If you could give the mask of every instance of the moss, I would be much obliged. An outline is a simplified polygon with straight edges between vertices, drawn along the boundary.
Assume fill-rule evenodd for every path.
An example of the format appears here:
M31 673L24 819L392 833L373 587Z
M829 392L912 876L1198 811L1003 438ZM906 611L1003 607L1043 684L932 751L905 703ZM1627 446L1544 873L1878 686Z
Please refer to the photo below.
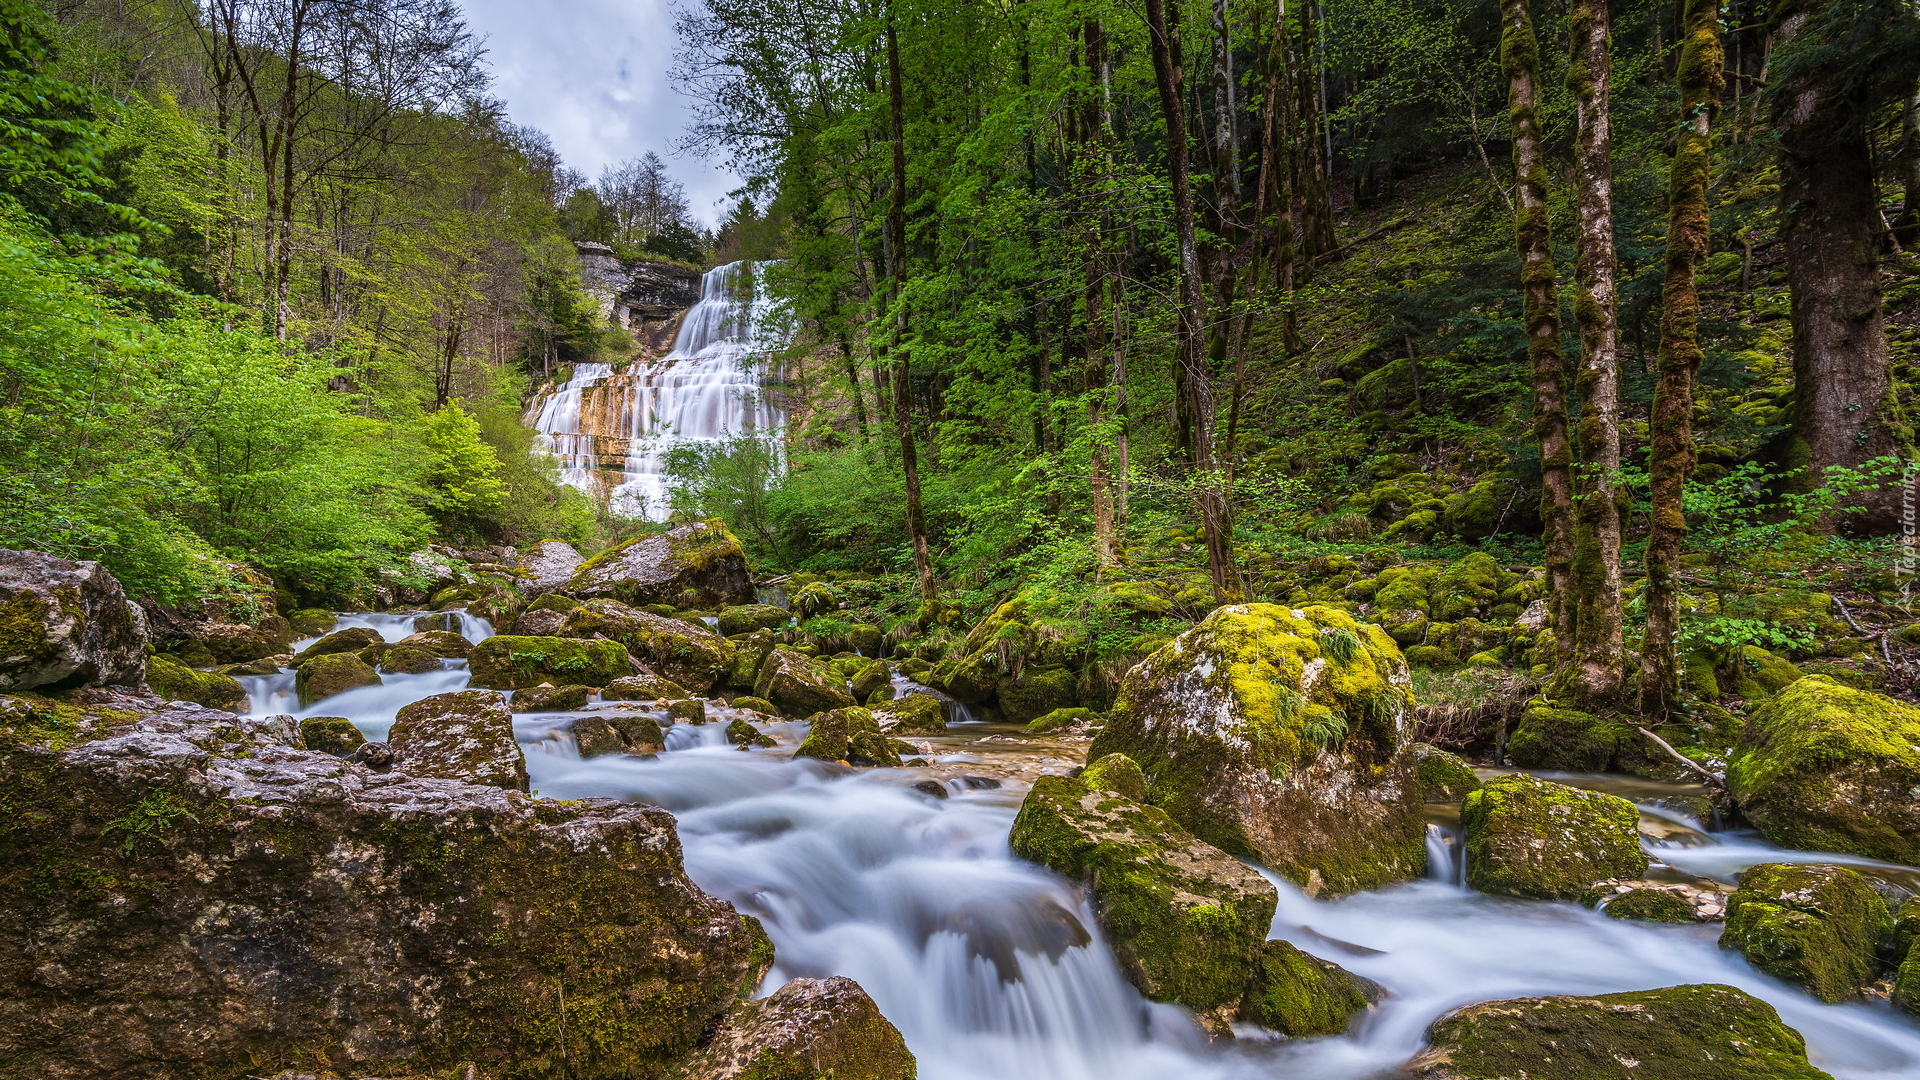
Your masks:
M582 602L558 593L547 593L533 600L526 608L526 612L541 611L552 611L564 614L578 609Z
M730 704L735 708L746 709L773 716L779 715L777 707L767 700L749 695L742 695L734 698Z
M1463 801L1470 793L1479 789L1483 784L1465 760L1447 751L1423 743L1414 745L1417 775L1424 802L1432 803L1450 803Z
M1410 665L1438 670L1449 670L1460 666L1459 660L1450 652L1436 646L1420 645L1406 650L1406 659Z
M1144 803L1146 799L1146 777L1138 764L1124 754L1113 753L1103 756L1089 764L1079 778L1089 790L1114 792L1135 802Z
M237 711L247 704L247 696L238 682L225 675L195 671L166 654L155 654L147 660L147 680L156 695L168 700L190 701L212 708Z
M1435 620L1452 621L1483 612L1495 603L1509 576L1493 557L1486 552L1474 551L1440 573L1432 585L1430 614Z
M1582 772L1605 771L1631 732L1622 724L1597 717L1590 713L1535 703L1525 711L1509 740L1508 751L1513 764L1526 768Z
M1878 949L1893 936L1894 925L1885 903L1861 874L1836 865L1763 864L1749 868L1740 876L1740 887L1729 900L1727 922L1720 938L1720 946L1741 952L1758 970L1806 987L1814 996L1831 1003L1853 999L1878 973Z
M1377 984L1304 952L1285 941L1274 940L1263 943L1239 1013L1242 1019L1294 1038L1342 1034L1354 1018L1381 996Z
M1081 725L1098 717L1094 710L1080 707L1070 707L1057 709L1032 720L1024 726L1023 731L1030 734L1041 734Z
M850 693L858 700L864 701L877 692L891 687L892 665L883 660L867 660L860 662L848 678Z
M845 690L843 681L838 679L822 664L790 649L777 648L770 651L762 665L753 688L753 696L772 701L785 715L804 716L854 705L852 696Z
M617 641L499 635L487 639L475 646L468 660L472 686L505 690L536 686L541 684L603 686L634 671L626 647Z
M793 616L787 609L770 605L752 604L723 609L718 615L719 632L728 637L750 633L756 630L773 630L785 625Z
M1570 901L1579 899L1596 882L1611 878L1634 879L1645 875L1649 861L1638 844L1638 809L1626 799L1556 784L1522 774L1511 774L1494 778L1464 798L1461 821L1466 833L1466 884L1480 891L1523 898Z
M770 748L777 745L777 741L761 732L754 725L743 719L735 719L728 724L725 734L728 742L741 748L752 747Z
M534 713L576 711L585 708L590 691L589 687L578 685L551 686L540 685L514 691L511 698L511 710L516 713Z
M1920 1017L1920 899L1908 899L1901 907L1896 922L1894 956L1897 966L1894 976L1892 1004L1910 1014Z
M1608 902L1603 909L1608 918L1660 923L1691 923L1695 921L1694 907L1686 898L1677 894L1657 889L1640 888L1627 891Z
M434 651L408 646L397 645L382 654L377 668L384 673L403 673L418 674L441 670L443 666L439 657Z
M842 761L854 765L898 767L902 760L893 742L882 733L872 713L864 707L842 707L811 716L809 733L794 754L796 758L804 757L827 761Z
M914 693L872 708L876 720L891 733L944 734L947 729L945 705L931 694Z
M320 656L348 653L357 653L366 648L382 644L384 640L379 632L367 627L351 627L325 635L293 657L291 666L297 669L309 661Z
M303 707L347 691L363 687L380 685L381 679L376 670L354 655L347 653L331 653L310 659L299 668L296 680L298 699Z
M295 633L303 637L318 637L326 634L336 625L338 618L333 612L323 609L302 609L294 611L287 616L288 621Z
M706 630L704 626L646 613L615 600L602 598L591 600L568 614L557 635L572 638L605 638L619 643L657 674L699 693L708 690L719 676L731 668L737 648L732 642Z
M676 722L697 725L706 723L705 701L701 699L693 698L668 701L667 706L668 715Z
M1034 668L1028 667L1015 677L1000 679L997 685L998 697L1003 713L1010 722L1023 724L1058 709L1075 705L1077 679L1073 672L1063 668Z
M1732 666L1732 687L1741 697L1754 701L1772 696L1803 676L1802 672L1788 660L1756 646L1749 645L1737 650Z
M340 756L346 756L365 743L366 739L352 721L341 717L310 717L300 721L299 730L303 744L307 749Z

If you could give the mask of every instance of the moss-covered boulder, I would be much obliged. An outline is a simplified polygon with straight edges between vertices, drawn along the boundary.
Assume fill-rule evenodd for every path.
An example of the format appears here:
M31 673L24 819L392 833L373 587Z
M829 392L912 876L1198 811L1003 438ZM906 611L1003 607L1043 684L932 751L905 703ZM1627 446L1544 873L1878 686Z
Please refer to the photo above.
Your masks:
M298 670L296 688L298 699L303 707L353 689L382 684L377 670L351 653L332 653L308 659Z
M1002 677L997 684L997 696L1002 712L1008 721L1023 724L1061 708L1070 707L1076 703L1078 679L1074 672L1064 667L1038 667L1026 666L1016 675Z
M1580 899L1596 882L1614 878L1642 878L1650 862L1638 844L1638 809L1627 799L1553 783L1522 774L1496 777L1465 797L1461 818L1466 835L1466 883L1479 891L1522 898L1568 901Z
M412 634L395 643L396 647L406 647L424 650L437 657L456 659L469 657L473 644L458 633L449 631L421 631Z
M1731 661L1728 683L1733 692L1751 702L1761 701L1776 694L1802 677L1803 672L1789 660L1757 646L1747 645L1735 650Z
M751 723L742 718L736 718L729 723L725 732L726 739L731 744L743 749L750 748L770 748L778 745L776 740L764 734Z
M650 701L666 699L681 699L689 696L688 691L677 683L665 678L650 674L627 675L609 683L602 691L602 699L608 701Z
M565 729L574 739L576 749L582 760L622 753L650 754L661 752L663 736L657 721L650 718L600 715L578 716L567 722Z
M569 1074L582 1080L669 1076L768 971L773 948L755 923L684 876L673 816L659 808L609 800L537 800L515 791L369 768L305 748L284 717L262 721L146 697L78 707L34 733L9 724L0 745L0 775L9 794L36 812L8 817L5 874L0 874L0 955L34 961L0 964L0 1027L34 1036L0 1040L0 1075L78 1080L214 1080L327 1070L355 1076L449 1076L467 1061L493 1077ZM555 972L564 972L567 1023L563 1060ZM50 926L85 928L49 939Z
M1423 801L1431 803L1447 803L1462 802L1470 793L1479 789L1482 783L1469 764L1457 755L1421 742L1414 747L1417 775Z
M1022 730L1030 734L1041 734L1079 727L1095 719L1098 715L1095 710L1082 707L1072 707L1054 710L1027 723Z
M129 602L116 579L98 563L72 561L45 554L0 549L0 691L54 691L93 685L137 686L144 676L148 639L146 622L139 608Z
M735 690L750 691L754 688L761 667L777 643L772 634L766 631L757 631L748 634L730 638L735 647L734 660L724 676L724 683Z
M883 660L866 660L859 663L848 675L849 691L857 701L866 701L879 691L890 687L893 672L891 664Z
M147 658L146 679L156 695L168 700L187 701L213 708L234 711L242 710L247 705L247 695L238 682L227 675L196 671L163 652Z
M1309 888L1347 893L1417 876L1425 866L1425 830L1411 741L1410 675L1398 649L1379 627L1357 623L1346 613L1321 606L1297 610L1255 603L1222 607L1130 670L1089 757L1120 751L1137 760L1149 776L1149 800L1204 840L1235 855L1251 857Z
M733 643L697 624L674 618L658 616L610 599L593 599L568 614L559 635L578 638L602 637L622 643L630 653L656 674L697 693L707 691L732 664L736 648Z
M1112 792L1139 803L1146 803L1147 782L1145 774L1138 764L1124 754L1112 753L1091 762L1080 772L1080 779L1090 790Z
M504 695L492 690L466 690L430 697L400 709L386 741L393 754L396 769L411 776L432 777L524 791L529 789L523 756L514 737L511 714Z
M779 716L778 708L769 701L749 695L738 695L730 703L733 708L749 710L769 716Z
M763 1000L740 1002L679 1075L682 1080L915 1080L918 1066L899 1032L881 1013L863 989L851 979L838 976L822 979L794 979Z
M1705 984L1585 997L1563 996L1514 999L1473 1004L1444 1016L1427 1030L1428 1047L1405 1068L1406 1075L1427 1080L1831 1080L1831 1076L1808 1063L1803 1037L1782 1022L1772 1006L1729 985Z
M1602 909L1609 918L1658 923L1691 923L1696 921L1696 908L1685 896L1673 892L1655 888L1635 888L1611 898Z
M384 644L384 639L380 632L368 627L350 627L329 633L309 645L294 656L290 666L297 669L310 660L321 656L348 653L358 653L370 646Z
M1515 765L1525 768L1580 772L1596 772L1606 770L1629 737L1639 739L1638 735L1619 722L1601 718L1591 713L1535 702L1526 709L1508 741L1508 755Z
M1920 1016L1920 899L1909 898L1901 907L1897 915L1893 956L1896 964L1891 999L1895 1006L1912 1015Z
M753 696L771 701L784 715L809 716L814 713L843 708L854 704L854 700L837 677L824 665L794 650L777 648L770 651L757 674L753 689Z
M1759 971L1799 984L1825 1002L1850 1000L1879 974L1879 949L1890 941L1895 925L1885 902L1858 872L1836 865L1762 864L1747 869L1739 879L1740 887L1729 900L1727 922L1720 938L1720 946L1741 952Z
M633 673L632 661L625 646L616 641L495 635L477 644L469 656L470 684L477 687L507 690L535 686L545 683L556 685L573 684L600 687Z
M789 605L792 613L802 619L811 619L838 609L839 601L829 586L821 582L811 581L796 589L789 599Z
M381 673L421 674L441 670L444 666L439 656L430 650L397 644L382 652L377 667Z
M751 633L757 630L772 630L783 626L794 617L786 608L762 604L747 604L723 609L718 614L718 627L721 633L728 637Z
M812 715L808 734L793 756L867 766L899 766L902 760L893 740L882 732L871 711L854 705Z
M1239 1019L1297 1038L1343 1034L1355 1018L1381 998L1381 988L1375 983L1281 940L1268 940L1260 946L1251 978L1238 1012Z
M1920 866L1920 752L1920 709L1884 696L1844 686L1825 676L1808 676L1792 683L1754 713L1728 761L1727 784L1742 813L1770 840L1794 849L1839 851Z
M337 613L324 609L300 609L292 612L285 617L294 633L302 637L320 637L331 631L338 621Z
M881 728L891 734L917 733L922 734L944 734L947 729L944 705L939 699L928 693L913 693L884 704L871 707L871 711Z
M543 684L513 691L510 700L511 712L524 714L575 711L585 708L591 691L589 687L577 685L552 686Z
M707 609L752 603L756 596L741 544L720 520L682 525L661 534L641 536L617 545L583 562L559 590L577 599L610 598L630 605L671 604L681 609Z
M298 729L302 745L307 749L342 757L350 755L367 741L362 733L349 719L340 717L310 717L300 721Z
M216 662L223 664L238 663L287 654L294 639L294 632L287 620L277 615L268 614L246 623L215 622L196 628L193 636L212 656Z

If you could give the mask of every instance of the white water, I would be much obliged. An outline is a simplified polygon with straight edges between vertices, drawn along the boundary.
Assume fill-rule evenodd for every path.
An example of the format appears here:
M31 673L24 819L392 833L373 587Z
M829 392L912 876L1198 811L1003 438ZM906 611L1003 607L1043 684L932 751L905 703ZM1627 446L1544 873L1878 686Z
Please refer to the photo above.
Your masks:
M1452 1007L1475 1001L1550 993L1602 993L1701 982L1731 983L1770 1002L1806 1037L1814 1062L1843 1080L1920 1078L1920 1026L1882 1004L1822 1005L1803 992L1754 973L1737 955L1716 947L1717 926L1665 926L1612 920L1576 905L1507 901L1464 890L1446 830L1430 833L1429 852L1448 857L1427 880L1329 902L1310 900L1284 881L1271 933L1380 982L1389 996L1346 1036L1293 1042L1260 1038L1210 1046L1180 1009L1146 1002L1124 980L1079 888L1012 856L1006 838L1022 791L973 791L950 781L946 801L911 791L917 770L858 770L788 759L803 725L769 724L783 747L742 753L722 744L721 723L671 728L665 753L652 760L617 756L581 760L551 714L515 718L534 788L543 797L607 796L661 805L677 814L688 874L704 888L762 919L778 950L766 991L792 977L843 974L858 980L905 1035L927 1080L1359 1080L1384 1076L1418 1050L1425 1027ZM1676 868L1723 878L1751 863L1784 859L1862 860L1781 851L1754 837L1698 833L1650 845L1651 854ZM326 699L306 713L350 716L371 738L383 735L401 696L412 700L464 684L464 672L448 669Z
M569 381L535 404L533 423L541 447L560 460L563 482L597 495L606 483L610 509L625 516L664 520L669 512L665 454L676 444L692 441L714 443L733 436L772 435L786 421L783 413L766 402L752 361L780 344L771 298L756 286L753 263L734 262L710 270L703 276L700 300L683 315L672 350L663 357L617 374L610 364L577 364ZM610 468L609 449L625 446L617 480L602 479Z

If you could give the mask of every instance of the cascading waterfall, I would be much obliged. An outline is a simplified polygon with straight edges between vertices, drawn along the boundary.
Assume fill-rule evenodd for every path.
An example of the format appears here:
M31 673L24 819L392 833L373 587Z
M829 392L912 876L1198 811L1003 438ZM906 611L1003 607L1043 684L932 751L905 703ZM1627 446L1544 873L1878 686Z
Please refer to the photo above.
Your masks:
M569 381L538 398L530 410L540 446L560 461L563 482L607 499L613 513L662 521L668 513L667 454L673 446L690 442L718 443L730 437L773 436L785 422L784 413L767 402L753 361L783 343L772 299L758 286L754 263L743 261L718 266L703 275L700 300L684 314L671 351L662 358L618 371L609 363L576 364Z

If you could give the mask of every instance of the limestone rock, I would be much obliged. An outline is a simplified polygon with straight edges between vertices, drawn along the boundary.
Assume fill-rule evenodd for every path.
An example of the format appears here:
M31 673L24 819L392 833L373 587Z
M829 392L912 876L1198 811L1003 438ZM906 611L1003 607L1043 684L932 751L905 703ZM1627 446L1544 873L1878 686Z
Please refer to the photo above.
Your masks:
M686 1067L682 1080L915 1080L918 1065L898 1031L883 1016L866 992L853 980L836 976L823 979L794 979L764 1000L739 1003L716 1033Z
M300 721L298 728L301 743L305 749L343 757L351 755L368 742L351 720L341 717L310 717Z
M308 661L320 656L347 653L357 653L371 646L383 644L385 640L378 631L368 627L350 627L324 635L294 656L290 667L298 668Z
M1480 788L1482 783L1469 764L1457 755L1424 743L1414 745L1417 775L1424 802L1433 803L1450 803L1463 801L1469 793Z
M353 689L381 684L380 676L375 669L351 653L332 653L308 659L298 670L296 685L298 699L303 707Z
M477 687L506 690L535 686L545 683L602 686L633 672L632 661L625 647L616 641L496 635L477 644L469 656L470 684Z
M1740 886L1730 899L1726 925L1720 937L1720 946L1742 952L1755 967L1770 975L1805 986L1815 996L1832 1004L1852 999L1879 974L1878 949L1892 937L1894 926L1886 905L1865 878L1851 869L1833 865L1761 864L1749 868L1739 877Z
M945 708L939 699L928 693L913 693L872 708L873 715L883 730L896 734L912 733L929 734L944 734L947 730Z
M465 658L471 653L472 643L458 633L449 631L432 630L416 632L395 643L395 647L410 647L424 650L439 658Z
M516 713L562 712L579 710L586 706L590 688L577 685L556 686L542 685L514 691L511 698L511 710Z
M729 723L725 732L728 743L744 749L751 747L770 748L778 745L776 740L762 733L750 722L741 718L736 718Z
M1417 876L1425 868L1424 823L1411 740L1410 676L1398 649L1381 629L1327 607L1289 609L1266 604L1226 605L1129 670L1089 757L1120 751L1135 759L1151 778L1148 799L1202 839L1233 854L1255 858L1293 880L1345 893Z
M883 660L865 660L856 665L852 660L847 663L855 668L848 675L849 691L857 701L866 702L874 693L891 685L892 665Z
M748 695L738 695L730 703L733 708L748 710L763 714L771 718L776 718L780 715L778 708L768 701Z
M72 561L37 552L0 549L0 691L40 690L50 691L95 685L137 686L143 678L148 636L144 614L126 598L117 580L98 563Z
M1252 978L1238 1013L1241 1019L1295 1038L1341 1034L1355 1017L1380 1000L1382 990L1376 983L1279 940L1269 940L1260 947Z
M1645 874L1650 862L1638 844L1638 809L1626 799L1553 783L1520 773L1496 777L1466 796L1461 815L1466 835L1466 883L1478 891L1541 900L1578 900L1600 880L1638 877Z
M467 690L433 696L400 709L386 741L394 754L394 767L407 775L457 780L527 792L529 783L523 756L514 737L511 714L503 694L486 690Z
M212 622L197 627L194 637L219 664L239 663L289 653L294 636L293 629L285 619L277 615L266 615L251 623Z
M583 562L560 590L580 600L604 597L635 605L667 603L682 609L713 608L754 602L755 592L740 543L719 520L682 525L662 534L636 537Z
M513 634L524 636L566 636L561 632L567 621L567 613L549 609L526 611L516 618L512 626Z
M783 714L801 716L851 706L854 702L841 683L824 666L793 650L777 648L770 652L760 668L753 690L753 696L772 701Z
M902 759L892 740L882 733L871 711L863 707L852 706L819 713L811 717L809 733L795 752L795 758L806 757L827 761L844 761L854 765L881 766L900 766Z
M629 675L613 681L603 689L602 698L607 701L650 701L664 699L682 699L688 696L687 690L675 682L653 675Z
M165 653L148 657L146 668L147 681L156 695L164 699L187 701L213 708L234 711L242 710L247 705L247 695L238 682L224 674L198 672Z
M733 663L735 644L701 626L678 619L655 615L610 599L593 599L567 614L558 635L579 638L601 637L622 643L634 657L656 674L695 692L705 692Z
M1606 771L1629 739L1637 740L1641 737L1622 724L1600 718L1591 713L1541 704L1536 704L1526 709L1509 740L1508 753L1512 762L1520 767L1578 772Z
M1072 707L1054 710L1029 722L1022 730L1030 734L1041 734L1078 728L1095 719L1097 714L1094 710L1082 707Z
M756 630L773 630L784 625L794 617L788 610L772 605L748 604L721 610L718 614L719 632L728 637L750 633Z
M1728 762L1727 784L1742 813L1771 841L1797 849L1839 851L1920 866L1920 763L1920 708L1838 683L1826 676L1810 675L1789 684L1753 714Z
M1556 996L1486 1002L1461 1008L1435 1022L1428 1030L1428 1046L1404 1071L1421 1080L1686 1080L1832 1080L1808 1062L1803 1037L1780 1021L1772 1006L1728 985L1704 984L1588 997Z
M1610 917L1638 921L1679 923L1725 921L1731 888L1722 887L1709 888L1682 883L1647 880L1608 880L1595 884L1581 900L1586 906L1599 908Z
M286 617L293 632L303 637L320 637L331 631L337 623L338 617L334 612L324 609L298 609Z
M531 545L520 553L514 564L520 580L519 588L527 595L538 595L552 592L564 586L579 568L583 558L577 550L563 541L547 540Z
M397 644L382 652L377 667L381 673L396 673L419 674L442 670L443 666L440 658L433 651Z

